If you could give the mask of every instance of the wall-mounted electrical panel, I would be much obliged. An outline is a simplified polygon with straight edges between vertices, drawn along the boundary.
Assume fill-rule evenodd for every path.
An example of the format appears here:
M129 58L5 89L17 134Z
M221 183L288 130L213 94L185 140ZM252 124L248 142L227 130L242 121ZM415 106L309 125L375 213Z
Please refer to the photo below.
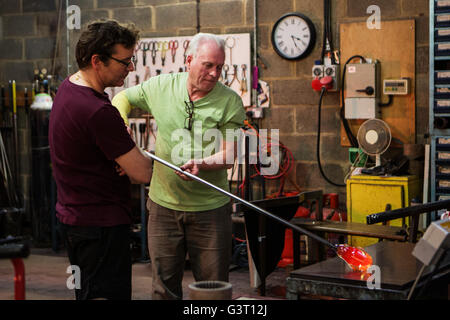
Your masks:
M380 76L380 68L379 63L376 61L372 63L347 64L346 68L345 89L346 87L345 110L345 119L366 119L379 118L380 116L379 102L380 96L379 82Z
M328 91L334 92L339 91L339 84L340 78L339 71L340 69L338 64L315 64L312 69L312 75L313 79L320 79L326 76L330 76L333 80L332 84Z

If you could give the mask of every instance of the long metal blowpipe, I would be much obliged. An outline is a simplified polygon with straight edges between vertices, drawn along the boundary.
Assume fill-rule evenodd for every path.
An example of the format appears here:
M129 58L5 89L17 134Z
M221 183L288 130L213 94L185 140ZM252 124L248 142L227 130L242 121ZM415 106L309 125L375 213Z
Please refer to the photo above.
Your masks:
M148 152L143 150L147 156L160 163L168 167L185 175L194 180L210 187L236 200L246 206L262 214L267 216L292 229L296 231L306 235L312 238L333 249L337 254L337 247L328 241L307 230L292 224L285 220L255 205L245 200L202 179L190 173L185 171L178 167Z

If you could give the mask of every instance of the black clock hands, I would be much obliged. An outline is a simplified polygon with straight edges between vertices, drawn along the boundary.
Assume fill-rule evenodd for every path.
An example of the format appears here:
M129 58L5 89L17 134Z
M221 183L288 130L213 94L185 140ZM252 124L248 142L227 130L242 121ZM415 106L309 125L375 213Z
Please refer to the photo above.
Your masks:
M307 45L306 44L301 38L296 37L293 35L291 35L291 37L293 41L295 46L299 49L300 49L297 45L295 40L297 40L301 42L302 42L303 45Z
M295 39L299 39L297 38L292 35L291 36L292 40L296 48L299 49L296 43Z

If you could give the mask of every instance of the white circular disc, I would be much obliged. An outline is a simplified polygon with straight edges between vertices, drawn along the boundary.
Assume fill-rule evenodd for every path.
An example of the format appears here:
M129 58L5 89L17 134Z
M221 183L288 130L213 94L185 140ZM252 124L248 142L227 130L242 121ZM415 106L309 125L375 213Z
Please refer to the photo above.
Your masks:
M374 130L371 130L367 131L365 136L366 140L368 143L373 145L374 144L378 141L378 133Z

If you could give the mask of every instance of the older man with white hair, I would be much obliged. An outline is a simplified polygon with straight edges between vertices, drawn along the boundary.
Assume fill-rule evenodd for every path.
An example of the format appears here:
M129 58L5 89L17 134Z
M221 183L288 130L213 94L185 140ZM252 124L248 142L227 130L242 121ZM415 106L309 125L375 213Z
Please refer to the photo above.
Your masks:
M231 167L235 156L236 142L233 135L227 134L230 130L236 130L243 126L245 113L241 99L238 94L218 81L220 77L225 59L224 40L213 34L198 33L190 42L186 60L187 72L181 73L163 74L120 92L112 101L127 123L127 115L133 107L141 108L153 115L158 127L155 152L158 157L178 165L184 170L200 177L224 189L228 189L227 168ZM182 299L182 281L186 256L188 254L195 281L208 280L228 281L228 273L231 251L231 204L229 198L155 161L147 205L149 211L148 240L153 276L152 299ZM207 150L211 151L211 141L206 137L211 132L220 133L214 135L219 147L208 154Z

